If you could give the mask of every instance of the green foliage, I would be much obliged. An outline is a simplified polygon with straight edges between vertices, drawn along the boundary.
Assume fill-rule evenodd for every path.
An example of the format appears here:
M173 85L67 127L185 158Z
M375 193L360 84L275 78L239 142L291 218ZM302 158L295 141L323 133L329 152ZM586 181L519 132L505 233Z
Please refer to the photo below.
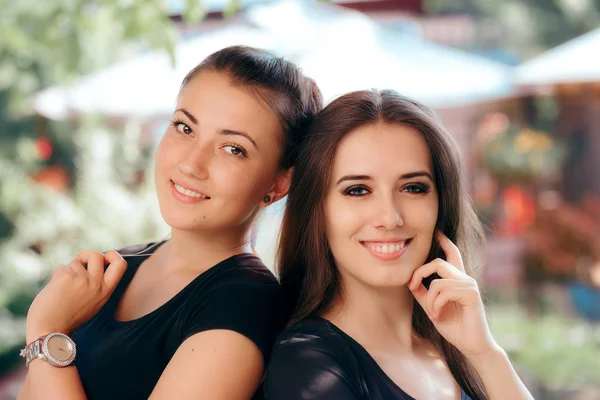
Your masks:
M24 319L30 303L46 281L55 265L69 261L80 251L85 249L104 250L162 238L167 231L157 207L154 190L149 182L136 185L132 183L140 171L147 177L151 175L151 154L147 152L122 152L123 136L99 127L84 125L74 133L77 171L74 191L63 193L37 184L20 167L0 158L0 210L9 217L14 229L11 236L0 238L0 323L0 375L12 365L8 362L14 358L3 356L3 352L11 351L24 340ZM118 164L111 161L116 156L121 160ZM4 366L1 360L7 360Z
M535 317L526 316L518 309L491 309L488 313L492 332L497 341L507 352L515 364L530 371L548 388L569 388L600 385L600 327L589 324L583 321L570 318L557 314Z
M176 38L176 29L168 17L163 0L103 0L92 2L84 0L56 0L45 2L33 0L0 0L0 86L0 90L9 89L13 106L21 112L25 109L27 96L43 87L56 82L69 82L82 74L95 70L144 47L172 51Z

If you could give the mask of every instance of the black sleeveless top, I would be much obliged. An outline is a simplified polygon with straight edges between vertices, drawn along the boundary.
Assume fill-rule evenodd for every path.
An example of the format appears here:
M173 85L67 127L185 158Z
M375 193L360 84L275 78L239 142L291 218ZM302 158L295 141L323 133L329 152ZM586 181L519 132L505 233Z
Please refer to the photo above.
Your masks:
M170 300L154 311L140 318L124 322L115 319L115 311L121 297L140 265L149 255L126 257L128 268L112 296L96 316L72 334L77 347L76 365L88 399L147 399L176 350L189 337L200 332L215 329L227 329L240 333L254 342L261 351L267 364L273 343L283 324L280 286L273 275L256 256L249 254L235 255L219 263L198 276ZM150 245L134 248L137 252L146 248L151 249Z
M269 365L267 369L264 392L268 400L384 400L415 400L391 380L362 346L332 323L322 318L309 318L283 332L278 339ZM461 400L471 400L463 391Z

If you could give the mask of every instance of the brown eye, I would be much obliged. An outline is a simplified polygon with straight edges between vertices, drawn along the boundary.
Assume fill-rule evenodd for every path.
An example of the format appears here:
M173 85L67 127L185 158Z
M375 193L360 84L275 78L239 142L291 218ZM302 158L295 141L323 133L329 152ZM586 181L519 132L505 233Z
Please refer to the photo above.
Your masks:
M240 147L236 145L226 145L223 147L227 153L232 155L235 156L246 156L246 152Z
M188 135L192 133L191 128L189 128L186 124L182 123L176 123L175 126L178 131L183 134Z

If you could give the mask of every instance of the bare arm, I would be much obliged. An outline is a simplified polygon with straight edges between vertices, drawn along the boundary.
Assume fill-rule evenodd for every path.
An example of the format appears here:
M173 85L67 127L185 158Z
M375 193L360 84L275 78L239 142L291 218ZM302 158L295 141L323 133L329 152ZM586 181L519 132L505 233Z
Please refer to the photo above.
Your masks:
M160 378L150 398L152 400L164 400L177 398L186 399L235 400L249 399L253 396L262 378L264 367L262 354L258 348L251 340L236 332L227 330L211 330L195 334L187 339L178 349Z
M37 399L52 400L85 400L86 396L77 371L75 367L71 366L63 368L56 367L42 360L33 360L29 366L29 370L20 394L17 400L33 400Z
M17 398L17 400L28 400L32 399L31 388L30 390L29 383L29 376L27 375L24 381L23 385L19 394Z
M504 350L499 347L496 350L487 355L475 358L469 358L469 359L479 374L488 393L490 400L513 399L533 400L533 397L523 383L517 374Z
M194 335L186 340L178 349L160 378L150 398L154 400L171 399L175 398L223 400L250 399L259 385L264 369L262 354L253 342L236 332L225 330L211 330ZM77 371L75 367L57 368L41 360L33 360L29 367L29 371L18 399L23 400L43 399L48 400L85 400L86 396Z

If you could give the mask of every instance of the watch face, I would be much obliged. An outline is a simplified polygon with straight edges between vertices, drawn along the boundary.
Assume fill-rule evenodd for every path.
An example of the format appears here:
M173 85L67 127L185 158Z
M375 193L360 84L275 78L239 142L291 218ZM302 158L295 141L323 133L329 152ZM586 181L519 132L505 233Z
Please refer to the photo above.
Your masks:
M61 336L57 335L49 338L48 343L48 351L52 357L60 362L64 362L70 359L73 353L73 346L68 340Z

